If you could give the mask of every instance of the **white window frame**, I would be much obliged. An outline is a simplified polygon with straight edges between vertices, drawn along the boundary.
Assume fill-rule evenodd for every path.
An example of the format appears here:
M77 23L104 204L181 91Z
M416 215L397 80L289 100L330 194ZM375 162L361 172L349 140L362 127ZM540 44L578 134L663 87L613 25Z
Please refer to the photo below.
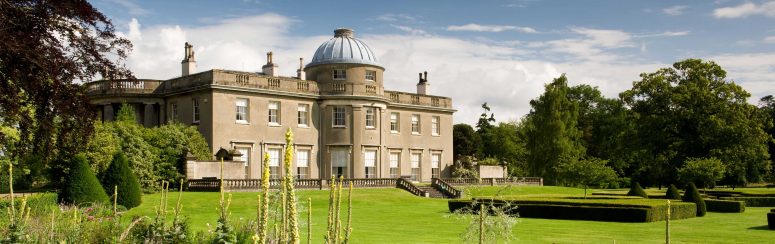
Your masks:
M391 116L390 119L391 133L399 133L400 131L400 114L396 112L392 112L390 116Z
M371 129L375 128L376 120L376 108L372 107L366 107L365 116L365 127Z
M281 168L280 163L281 165L281 151L283 151L279 148L270 148L266 150L269 155L269 159L270 177L272 179L279 179L282 175Z
M399 152L390 152L389 157L390 165L390 178L397 178L401 177L400 170L401 153Z
M350 161L349 149L343 148L333 148L331 149L330 150L330 164L332 172L331 173L332 175L336 174L336 170L334 169L341 168L343 173L341 175L345 178L349 177L348 171L349 159ZM340 156L343 161L341 165L335 165L337 160L336 156Z
M236 113L236 123L244 124L248 124L249 122L249 100L245 98L238 98L235 103ZM243 104L244 102L244 106L240 106ZM244 109L239 109L242 108Z
M412 114L411 119L411 128L412 134L421 134L421 119L419 114Z
M366 70L365 73L365 80L370 81L376 81L376 71L374 70Z
M364 172L365 178L376 178L377 174L376 172L377 150L368 149L370 150L364 150Z
M298 127L309 127L309 105L307 104L299 104L297 109L297 113L298 119L297 118Z
M296 162L296 178L299 179L305 179L309 178L309 166L310 160L311 150L307 149L298 149L297 151Z
M431 156L431 168L432 178L440 178L440 166L442 154L440 153L432 153Z
M200 122L200 108L199 99L195 98L193 99L192 100L192 111L193 123L197 123Z
M281 103L278 101L270 101L268 104L267 110L268 116L268 124L271 126L279 126L281 123L280 113L281 109Z
M412 152L410 155L411 179L414 181L420 181L422 176L421 177L421 173L422 153L418 152Z
M335 80L346 80L347 76L346 71L346 69L333 69L332 72L332 79Z
M244 162L245 174L245 179L248 179L248 175L250 163L250 156L251 148L249 147L236 147L235 149L241 153L242 154L239 160Z
M432 135L436 136L440 135L440 131L439 124L440 117L438 116L432 116L431 121L432 126L431 124Z
M332 109L332 127L337 128L342 128L346 127L346 108L343 106L334 106ZM338 118L337 115L341 115L341 118Z

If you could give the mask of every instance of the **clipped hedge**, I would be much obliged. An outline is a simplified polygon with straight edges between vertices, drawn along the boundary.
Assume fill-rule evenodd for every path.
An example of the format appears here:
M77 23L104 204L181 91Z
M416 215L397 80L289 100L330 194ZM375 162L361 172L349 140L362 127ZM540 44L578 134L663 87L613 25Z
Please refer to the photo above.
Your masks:
M675 185L671 184L670 185L667 190L665 195L665 199L679 200L683 199L682 198L679 191L678 190Z
M745 205L749 207L775 207L775 197L721 197L720 199L724 200L741 201L745 202Z
M721 200L709 199L705 199L706 209L709 212L735 213L741 213L745 211L745 207L746 205L744 201Z
M632 185L628 193L627 192L627 196L639 196L644 198L648 198L648 195L640 185L638 182L634 182L636 183Z
M601 221L624 222L651 222L665 220L667 205L645 205L629 204L585 202L581 200L573 202L563 201L539 200L493 200L495 205L503 205L504 201L508 201L513 206L517 206L510 213L521 217L534 218ZM671 205L671 219L682 219L695 217L696 213L696 205L692 203L686 203L676 202ZM450 200L447 205L452 213L464 209L470 209L475 203L477 206L483 202L474 202L476 200ZM485 200L484 203L489 204L489 200ZM473 207L474 213L478 207Z
M768 226L770 230L775 230L775 209L774 209L770 211L772 212L767 213Z

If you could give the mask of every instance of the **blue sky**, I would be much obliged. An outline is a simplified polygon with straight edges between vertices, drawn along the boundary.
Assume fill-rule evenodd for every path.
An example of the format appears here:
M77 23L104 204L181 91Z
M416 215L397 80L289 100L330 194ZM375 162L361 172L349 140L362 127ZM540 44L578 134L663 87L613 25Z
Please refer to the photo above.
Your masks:
M530 112L529 101L542 93L544 84L563 73L567 74L571 84L587 83L596 86L607 96L612 97L629 88L641 72L651 72L686 58L713 59L728 71L728 77L752 93L752 104L762 96L775 93L775 0L744 1L732 0L702 1L558 1L536 0L468 1L165 1L97 0L92 4L112 19L118 30L135 44L135 50L126 63L138 77L164 79L179 76L184 41L192 42L196 50L199 70L217 68L253 71L265 63L263 53L274 51L282 74L290 76L295 73L298 57L310 59L318 45L332 36L333 28L344 27L355 29L356 37L368 43L386 69L385 80L387 90L413 91L417 72L428 71L433 94L453 97L453 105L460 111L455 116L456 122L473 123L480 112L479 104L489 102L500 121L515 120Z

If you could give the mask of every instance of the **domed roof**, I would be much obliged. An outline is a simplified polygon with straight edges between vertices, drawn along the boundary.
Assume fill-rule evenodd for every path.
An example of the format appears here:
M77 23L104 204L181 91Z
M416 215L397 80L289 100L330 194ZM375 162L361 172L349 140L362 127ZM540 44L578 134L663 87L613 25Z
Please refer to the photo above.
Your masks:
M349 29L336 29L334 37L320 45L316 51L311 62L306 67L327 64L339 64L343 63L366 64L381 67L371 49L361 40L354 38L353 30Z

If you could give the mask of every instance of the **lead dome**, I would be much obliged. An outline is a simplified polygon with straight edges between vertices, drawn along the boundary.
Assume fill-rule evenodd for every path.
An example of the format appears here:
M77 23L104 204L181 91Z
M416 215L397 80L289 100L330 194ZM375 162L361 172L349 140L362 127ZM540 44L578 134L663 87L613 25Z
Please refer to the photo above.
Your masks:
M334 37L323 43L317 48L312 60L306 67L310 67L325 64L363 64L376 66L382 68L372 50L362 41L354 37L354 33L352 29L339 28L334 31Z

